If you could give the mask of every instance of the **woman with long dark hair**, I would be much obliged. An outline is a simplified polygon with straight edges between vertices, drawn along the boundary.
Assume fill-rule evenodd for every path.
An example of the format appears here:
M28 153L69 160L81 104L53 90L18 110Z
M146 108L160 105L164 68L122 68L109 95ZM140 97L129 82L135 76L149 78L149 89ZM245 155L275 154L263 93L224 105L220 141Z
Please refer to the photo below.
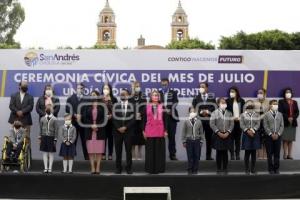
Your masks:
M106 157L108 160L112 160L113 150L114 146L113 137L113 132L112 115L113 104L117 103L117 98L113 95L113 91L112 87L109 83L105 83L102 88L101 92L102 98L102 102L106 104L107 109L108 113L107 114L108 120L106 126L104 127L106 132L105 145L105 150L102 157L102 160L106 160ZM108 149L108 158L106 155L106 149Z
M240 116L243 112L245 101L240 95L239 89L234 86L229 89L229 97L226 101L227 103L227 109L233 114L234 122L234 128L231 135L232 139L232 146L230 150L231 156L231 160L240 160L240 153L241 137L242 131L240 127Z

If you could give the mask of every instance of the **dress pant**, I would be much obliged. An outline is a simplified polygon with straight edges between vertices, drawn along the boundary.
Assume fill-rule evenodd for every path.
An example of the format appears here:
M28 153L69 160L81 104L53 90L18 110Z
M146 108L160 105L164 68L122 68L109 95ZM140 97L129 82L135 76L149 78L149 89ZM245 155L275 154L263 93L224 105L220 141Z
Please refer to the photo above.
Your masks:
M232 146L230 150L231 155L233 156L235 152L236 156L239 156L240 154L241 139L242 129L240 127L240 122L238 121L234 121L234 127L231 134L232 140Z
M131 135L126 132L124 133L115 133L114 136L115 145L116 159L116 169L121 171L122 169L122 160L123 144L124 142L126 154L126 170L131 170L132 168L132 148L131 139Z
M76 131L77 135L75 142L76 147L77 145L77 143L79 136L81 140L82 150L85 160L89 160L89 156L87 151L86 140L85 132L84 128L80 126L77 124L75 124Z
M166 158L166 154L165 139L164 137L160 137L158 138L148 138L146 139L145 152L145 171L151 174L154 174L161 173L165 172Z
M13 149L13 145L10 141L9 143L8 141L7 146L6 152L7 158L10 158L10 155L12 151L15 151L14 154L15 152L14 157L14 159L18 159L19 156L22 150L23 144L23 142L21 142L18 144L16 149L14 150Z
M280 158L281 142L281 137L278 138L278 140L273 140L270 136L266 136L266 149L268 161L268 171L271 172L277 171L279 169L280 161L279 162Z
M213 131L210 126L209 124L209 120L202 120L203 129L205 133L206 149L206 159L207 159L211 158L212 150L212 137Z
M186 142L186 147L188 162L188 171L191 172L198 172L199 163L201 152L201 143L199 139L195 140L191 140L189 138Z
M174 120L173 120L169 115L167 124L168 140L168 147L170 159L171 158L176 156L176 134L177 122Z
M105 127L106 134L105 147L105 151L103 155L106 155L106 151L108 150L108 156L112 156L113 152L113 127L112 122L110 119Z

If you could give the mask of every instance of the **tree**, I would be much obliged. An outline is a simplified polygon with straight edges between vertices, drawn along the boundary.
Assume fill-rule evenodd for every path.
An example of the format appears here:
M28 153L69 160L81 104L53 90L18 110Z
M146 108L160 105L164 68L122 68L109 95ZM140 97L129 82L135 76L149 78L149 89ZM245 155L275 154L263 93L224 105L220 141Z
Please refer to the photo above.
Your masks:
M9 48L20 48L20 44L15 42L14 37L16 33L17 29L18 29L25 19L25 12L20 3L16 0L1 0L0 5L0 45L2 49L2 47Z
M205 42L200 40L197 38L193 39L186 39L178 41L173 41L166 46L167 49L215 49L215 46L210 43L205 43Z
M245 49L268 50L285 50L300 49L300 33L294 33L290 34L279 30L268 30L262 32L247 34L241 31L236 34L232 36L226 37L222 36L221 41L220 39L219 49Z

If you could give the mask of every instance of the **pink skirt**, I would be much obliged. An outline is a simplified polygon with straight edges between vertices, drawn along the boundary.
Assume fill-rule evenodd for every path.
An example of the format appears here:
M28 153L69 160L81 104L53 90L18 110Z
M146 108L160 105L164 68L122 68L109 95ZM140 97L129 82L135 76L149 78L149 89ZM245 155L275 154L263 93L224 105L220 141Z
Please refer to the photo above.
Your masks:
M97 140L97 137L96 132L93 132L92 135L92 140L87 140L86 142L87 146L87 150L89 154L100 154L104 153L105 147L105 140Z

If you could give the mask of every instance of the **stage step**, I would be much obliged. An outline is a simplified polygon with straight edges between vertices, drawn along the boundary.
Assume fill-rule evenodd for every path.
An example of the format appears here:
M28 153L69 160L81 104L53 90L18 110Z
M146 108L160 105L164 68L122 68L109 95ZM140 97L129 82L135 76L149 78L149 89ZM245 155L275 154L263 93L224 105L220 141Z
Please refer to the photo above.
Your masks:
M280 172L300 172L300 160L281 160L280 165ZM173 173L181 172L185 172L187 167L187 161L167 161L166 168L166 172ZM216 161L202 161L201 159L199 166L199 172L216 172ZM89 172L90 167L89 165L89 161L74 161L74 172ZM240 161L229 161L229 171L234 172L244 172L244 163L241 159ZM115 161L101 161L101 172L115 172ZM144 161L133 161L133 172L144 172ZM32 166L31 171L41 171L43 168L43 160L32 160ZM267 160L258 160L256 166L257 171L267 171ZM62 171L62 161L55 160L53 167L53 171ZM125 163L122 164L125 166Z

